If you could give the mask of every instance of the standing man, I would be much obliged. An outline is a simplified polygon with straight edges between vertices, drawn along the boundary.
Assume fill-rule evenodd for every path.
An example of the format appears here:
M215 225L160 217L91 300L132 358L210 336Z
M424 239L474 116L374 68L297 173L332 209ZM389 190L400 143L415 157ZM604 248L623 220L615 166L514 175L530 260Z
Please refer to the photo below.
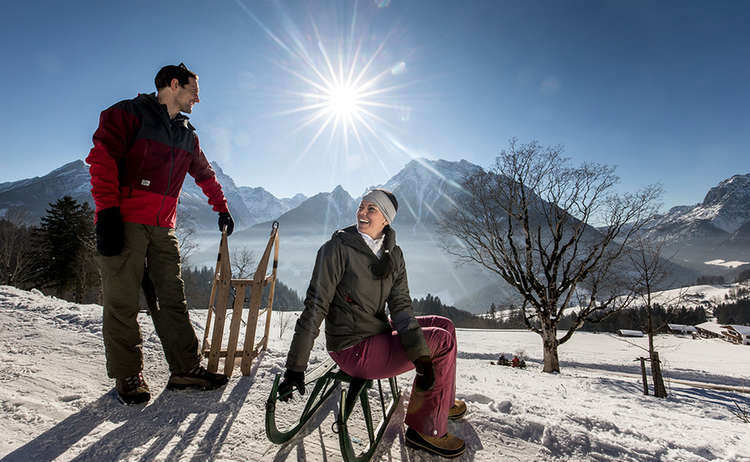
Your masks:
M225 227L230 235L234 226L222 189L200 146L198 138L184 113L191 113L193 105L199 102L198 76L182 64L162 67L155 77L156 94L139 94L136 98L119 102L101 113L99 126L93 137L94 146L86 160L90 167L92 193L96 206L97 259L101 269L103 289L103 335L108 376L116 379L116 390L121 400L128 404L147 402L150 398L150 391L143 377L142 338L137 320L141 282L144 277L144 260L159 301L159 309L152 311L151 315L171 372L167 389L195 388L205 390L219 388L227 383L228 376L208 372L200 363L198 340L189 319L181 271L178 241L175 234L176 208L185 175L189 173L208 198L208 202L218 214L219 230Z

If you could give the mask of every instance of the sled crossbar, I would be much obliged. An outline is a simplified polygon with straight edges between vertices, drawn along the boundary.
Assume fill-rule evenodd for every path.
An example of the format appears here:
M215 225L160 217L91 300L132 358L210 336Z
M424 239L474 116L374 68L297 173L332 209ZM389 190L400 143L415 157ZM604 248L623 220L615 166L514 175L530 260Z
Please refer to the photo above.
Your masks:
M278 266L279 246L278 222L274 222L267 245L252 279L232 278L226 230L222 230L222 234L214 277L211 291L201 354L208 358L207 369L212 372L218 372L220 358L224 358L224 375L231 376L234 368L236 358L241 358L241 373L246 376L250 374L252 361L267 347ZM243 346L238 350L238 343L244 306L249 300L249 305ZM258 320L262 314L266 314L264 336L255 344L255 338ZM226 349L221 349L228 308L232 310ZM262 294L264 286L269 286L266 306L261 312ZM269 261L272 249L273 253L272 273L266 276ZM233 303L230 299L232 288L235 292Z
M340 370L331 358L321 364L309 374L305 385L315 384L306 402L299 419L292 427L286 430L279 430L276 425L275 413L277 400L286 397L277 395L281 375L276 375L266 406L266 433L269 440L277 444L282 444L292 439L333 393L336 387L348 382L348 388L341 387L338 410L335 425L337 430L341 454L345 462L365 462L372 458L390 420L398 405L401 395L395 377L388 378L390 401L387 407L381 379L377 379L380 407L383 413L383 418L376 428L373 423L372 411L370 405L368 392L373 386L374 380L363 379L352 377ZM357 454L353 446L348 422L358 402L361 406L367 430L369 443L363 451Z

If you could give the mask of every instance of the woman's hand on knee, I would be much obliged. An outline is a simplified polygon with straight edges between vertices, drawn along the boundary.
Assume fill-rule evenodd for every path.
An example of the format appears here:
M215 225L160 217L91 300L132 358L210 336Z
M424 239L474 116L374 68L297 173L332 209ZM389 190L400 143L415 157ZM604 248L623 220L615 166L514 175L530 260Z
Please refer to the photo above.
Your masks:
M433 387L435 380L435 373L431 358L428 356L421 356L413 361L416 371L415 386L422 391L428 391Z

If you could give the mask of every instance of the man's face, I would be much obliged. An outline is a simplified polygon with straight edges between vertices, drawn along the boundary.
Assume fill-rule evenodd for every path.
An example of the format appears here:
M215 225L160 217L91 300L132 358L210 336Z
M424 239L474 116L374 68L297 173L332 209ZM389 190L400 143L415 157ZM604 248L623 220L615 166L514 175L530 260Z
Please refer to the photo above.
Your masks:
M199 102L199 87L197 79L190 77L188 83L182 87L178 85L175 94L175 101L180 112L191 114L193 105Z

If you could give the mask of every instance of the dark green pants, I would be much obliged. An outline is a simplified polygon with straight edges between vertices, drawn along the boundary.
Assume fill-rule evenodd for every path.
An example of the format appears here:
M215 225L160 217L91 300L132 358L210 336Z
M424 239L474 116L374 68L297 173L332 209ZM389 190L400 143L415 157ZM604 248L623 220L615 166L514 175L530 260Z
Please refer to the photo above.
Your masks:
M151 313L156 332L160 339L171 372L178 373L187 371L199 364L198 341L190 321L184 293L184 285L181 275L179 248L174 229L130 223L124 223L125 247L120 255L109 257L97 256L102 275L103 295L103 335L108 375L113 378L123 378L137 374L143 369L142 339L137 317L139 310L139 296L144 269L144 259L148 260L148 271L159 300L159 309Z

